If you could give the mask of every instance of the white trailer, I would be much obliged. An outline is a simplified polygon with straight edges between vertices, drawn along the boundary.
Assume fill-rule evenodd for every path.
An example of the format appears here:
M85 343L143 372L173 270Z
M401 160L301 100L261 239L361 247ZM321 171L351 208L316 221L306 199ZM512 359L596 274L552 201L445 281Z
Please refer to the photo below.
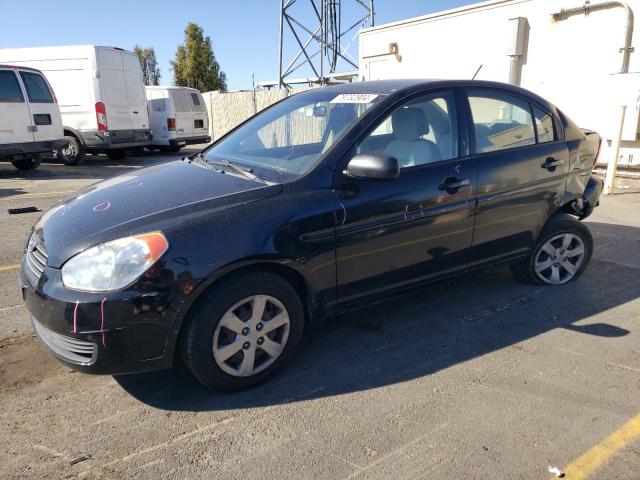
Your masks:
M474 78L518 84L548 99L564 111L582 127L600 132L604 139L599 162L604 163L614 157L619 130L621 106L626 105L625 123L621 135L619 165L640 167L640 57L634 53L629 31L635 29L640 36L640 0L624 2L595 2L585 4L583 0L493 0L362 30L359 37L361 80L401 78ZM638 15L633 19L634 9Z
M0 62L35 68L43 72L57 97L62 117L65 135L70 147L61 151L62 161L75 166L83 161L85 152L106 153L112 158L123 158L127 148L142 147L151 143L151 132L140 63L134 54L120 48L89 45L72 46L0 49Z

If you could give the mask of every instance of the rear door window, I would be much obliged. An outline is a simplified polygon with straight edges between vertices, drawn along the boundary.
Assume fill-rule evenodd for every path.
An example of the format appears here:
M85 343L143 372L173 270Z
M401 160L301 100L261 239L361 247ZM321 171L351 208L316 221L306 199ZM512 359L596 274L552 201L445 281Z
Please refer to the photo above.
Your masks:
M516 97L496 92L485 92L471 91L468 96L472 115L476 142L475 153L485 153L535 144L536 138L530 106L527 102Z
M29 100L32 103L54 103L54 99L46 81L41 75L34 73L21 71L20 75L24 83Z
M20 85L14 71L0 70L0 103L24 103L24 99Z

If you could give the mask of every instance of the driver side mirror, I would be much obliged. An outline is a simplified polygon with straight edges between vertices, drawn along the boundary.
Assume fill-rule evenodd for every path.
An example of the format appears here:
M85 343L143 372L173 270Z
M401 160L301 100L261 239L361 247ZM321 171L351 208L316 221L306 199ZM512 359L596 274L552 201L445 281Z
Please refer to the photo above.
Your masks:
M354 156L349 162L346 169L343 173L347 176L355 179L366 180L374 180L387 181L397 179L400 173L400 168L398 160L394 157L388 155L372 153L362 153Z

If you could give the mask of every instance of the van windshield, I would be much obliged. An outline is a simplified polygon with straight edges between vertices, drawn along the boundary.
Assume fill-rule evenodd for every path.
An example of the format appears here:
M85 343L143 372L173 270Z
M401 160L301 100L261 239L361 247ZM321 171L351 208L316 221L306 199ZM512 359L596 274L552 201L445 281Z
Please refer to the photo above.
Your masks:
M204 153L205 160L215 162L221 160L227 160L253 166L268 168L296 175L304 174L314 167L323 155L351 125L382 97L375 94L341 94L329 91L313 91L292 96L257 115L220 142Z

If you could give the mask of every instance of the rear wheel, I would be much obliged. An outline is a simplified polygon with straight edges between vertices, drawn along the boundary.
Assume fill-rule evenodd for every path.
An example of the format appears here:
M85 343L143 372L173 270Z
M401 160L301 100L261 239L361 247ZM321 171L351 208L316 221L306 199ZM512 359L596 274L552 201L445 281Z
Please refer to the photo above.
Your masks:
M24 158L19 160L15 160L11 162L13 166L20 170L32 170L37 168L41 163L41 159L39 155L35 154L30 158Z
M233 277L209 291L198 306L187 325L182 344L182 352L185 363L198 380L205 386L226 390L240 390L262 382L277 372L292 356L302 337L304 322L304 310L300 299L295 289L281 277L267 272L254 272Z
M114 160L120 160L126 158L127 154L127 153L126 149L110 149L112 150L107 150L106 154L107 154L108 158Z
M590 232L584 224L567 214L558 214L551 218L541 233L531 256L524 262L511 266L512 270L516 278L524 283L550 285L562 285L574 280L581 275L589 262L593 252L593 240Z
M74 136L69 135L64 137L69 144L65 147L60 148L57 152L58 159L67 166L74 166L82 164L85 160L86 152L84 147L78 139Z

